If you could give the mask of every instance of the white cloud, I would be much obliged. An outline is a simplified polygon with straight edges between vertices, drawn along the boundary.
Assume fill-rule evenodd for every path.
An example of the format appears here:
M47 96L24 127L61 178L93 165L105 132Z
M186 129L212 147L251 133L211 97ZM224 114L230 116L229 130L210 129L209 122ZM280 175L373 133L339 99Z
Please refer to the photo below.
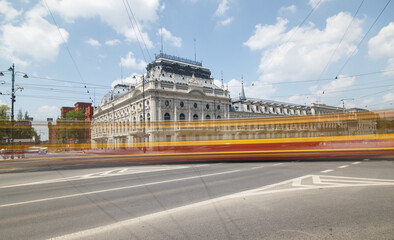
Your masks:
M307 105L311 105L311 103L315 103L317 102L317 98L312 96L306 95L301 95L298 94L294 95L285 99L278 99L278 101L286 102L296 104Z
M246 83L244 83L244 88L246 97L249 98L262 98L260 99L268 98L268 96L276 92L276 89L271 85L273 84L265 84L261 82L257 81L259 82L255 82L250 85L246 85ZM228 85L228 89L232 98L236 98L240 96L241 91L242 87L242 81L240 81L236 79L232 79L227 83Z
M120 62L121 66L131 68L137 70L143 70L146 68L147 64L145 61L141 60L137 60L134 56L132 52L128 52L128 53L125 58L122 57Z
M1 0L0 3L0 15L4 15L4 20L7 22L14 20L17 17L21 15L22 11L18 11L12 7L10 3L4 0Z
M23 21L18 25L14 25L11 23L3 24L0 28L1 33L0 38L0 43L1 57L5 59L13 61L18 64L25 66L28 64L29 59L25 60L27 56L37 61L48 60L53 60L57 57L59 50L61 44L68 40L69 33L63 28L58 29L57 26L51 24L43 18L49 13L42 4L37 4L34 8L25 13Z
M225 13L229 8L228 4L228 0L222 0L219 4L217 9L215 13L216 16L223 16Z
M368 43L369 47L369 52L368 50L369 55L375 58L386 57L394 57L394 22L391 22L386 26L381 29L378 34L370 39Z
M163 36L163 40L166 41L170 42L170 44L178 48L182 46L182 39L179 37L173 36L171 32L164 28L162 28L158 30L157 34Z
M291 5L287 7L281 7L279 11L279 12L283 13L287 12L294 13L296 12L296 7L293 3L293 5Z
M384 103L389 102L394 102L394 95L393 93L389 93L383 96L383 102L386 102Z
M233 20L235 18L232 17L230 17L225 19L221 21L220 20L220 24L224 26L230 24Z
M277 18L277 23L274 25L266 25L262 26L259 24L255 26L255 34L248 39L244 44L244 45L249 47L252 50L260 50L268 46L276 43L281 41L283 39L284 35L283 33L286 29L286 25L288 22L288 20L279 18Z
M389 24L381 29L378 34L370 39L368 43L369 48L368 52L370 56L377 59L380 58L388 58L388 66L385 70L394 70L394 22L390 22ZM387 73L390 74L394 74L392 71L391 73Z
M325 85L319 90L315 92L317 95L322 96L320 95L328 96L337 95L339 91L345 90L347 88L353 85L356 81L356 77L350 77L343 75L341 75L337 77L339 78L333 80L329 83Z
M91 39L89 39L85 42L92 46L99 47L101 46L100 42L98 40L90 38Z
M108 40L104 43L107 45L112 46L116 45L120 43L120 40L118 39L111 39L113 40Z
M60 108L54 105L44 105L40 107L39 107L36 112L33 116L35 120L46 120L46 118L52 118L55 120L60 114Z
M286 19L278 18L276 25L257 25L255 33L243 44L253 51L261 50L262 56L258 70L261 74L259 80L267 82L294 81L309 79L318 77L326 65L328 60L337 47L340 40L348 25L353 20L350 13L341 12L327 19L325 28L321 30L315 27L311 24L286 31L286 26L288 22ZM331 60L333 62L337 61L348 56L356 49L356 44L362 36L361 20L355 19L349 32L336 51L336 53Z
M327 2L330 0L309 0L309 5L313 8L320 6L325 2Z
M122 79L118 79L114 81L113 81L111 85L112 89L118 84L130 84L134 85L136 84L136 80L140 80L141 76L141 75L136 74L138 73L133 73L132 75L126 78Z
M98 1L94 0L86 0L82 1L78 0L46 0L48 5L52 11L57 13L67 21L72 22L79 18L85 18L85 19L98 17L103 23L111 27L118 33L124 35L128 41L136 41L141 39L138 29L139 29L147 47L152 49L153 45L145 29L158 20L158 13L161 7L160 0L130 0L126 1L126 8L123 1L102 0ZM132 27L126 10L130 7L138 23L136 24L132 18L135 29Z

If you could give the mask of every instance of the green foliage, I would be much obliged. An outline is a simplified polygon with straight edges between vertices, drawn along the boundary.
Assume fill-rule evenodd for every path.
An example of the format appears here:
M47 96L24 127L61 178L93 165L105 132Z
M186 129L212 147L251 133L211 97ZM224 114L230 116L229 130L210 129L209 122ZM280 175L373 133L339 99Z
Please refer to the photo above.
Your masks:
M57 120L57 124L59 127L59 137L62 138L64 143L65 143L71 139L73 139L79 143L83 143L87 141L89 137L88 136L89 123L84 121L85 117L85 115L83 111L79 109L75 109L70 111L66 114L66 118Z
M24 120L28 120L29 118L28 112L26 111L24 115L23 121Z
M21 109L19 109L17 116L17 120L19 121L23 120L23 114Z
M7 105L0 105L0 120L9 120L10 118L10 112L9 114L10 107Z
M83 111L79 109L75 109L70 111L66 113L66 119L71 120L83 120L85 117L85 115Z

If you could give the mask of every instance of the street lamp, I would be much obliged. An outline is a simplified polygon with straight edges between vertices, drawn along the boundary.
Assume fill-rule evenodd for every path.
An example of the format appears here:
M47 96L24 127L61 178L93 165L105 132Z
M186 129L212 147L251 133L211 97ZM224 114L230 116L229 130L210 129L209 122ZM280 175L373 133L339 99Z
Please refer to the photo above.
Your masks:
M143 149L144 153L146 152L145 139L146 135L145 122L145 86L144 88L145 83L144 74L142 74L142 98L143 112L142 116L143 132ZM136 79L136 77L134 74L133 78Z
M14 157L13 148L14 143L13 132L14 111L14 104L16 101L15 96L15 92L18 90L23 90L23 88L19 87L18 86L15 90L15 75L18 74L22 74L24 78L28 78L28 75L25 73L21 72L17 72L16 73L14 64L7 70L11 72L11 77L12 75L11 82L12 80L11 93L11 159L15 158ZM4 76L4 72L0 72L0 76Z

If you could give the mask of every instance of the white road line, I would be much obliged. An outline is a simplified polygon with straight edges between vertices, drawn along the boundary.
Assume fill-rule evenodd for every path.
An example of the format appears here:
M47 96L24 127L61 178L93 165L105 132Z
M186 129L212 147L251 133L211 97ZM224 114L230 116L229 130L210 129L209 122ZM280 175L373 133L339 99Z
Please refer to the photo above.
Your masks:
M188 168L190 167L186 167L182 166L180 167L171 167L173 168L158 167L140 168L130 169L129 168L127 172L123 172L121 173L116 171L123 170L121 169L115 169L108 171L91 173L89 174L75 176L55 179L45 180L36 182L24 183L12 185L0 186L0 189L7 188L25 186L37 185L42 184L46 184L64 182L76 181L89 179L107 177L123 175L138 174L138 173L155 172L160 171L175 170Z
M351 164L355 164L353 165L358 164L361 162L354 162Z
M334 171L331 169L326 169L328 170L321 171L321 173L326 173Z
M62 240L69 239L83 239L115 230L122 227L127 227L138 222L145 222L155 218L164 216L187 210L197 208L205 205L218 203L218 202L230 199L260 195L276 193L297 191L318 189L325 188L334 188L358 186L372 186L377 185L368 183L364 184L340 185L326 186L318 185L314 186L302 185L298 186L298 183L307 178L314 177L314 175L306 175L304 176L288 180L258 188L245 191L211 199L174 208L134 218L128 219L111 224L92 228L56 237L50 239L58 239ZM385 186L394 184L393 180L389 180L379 179L382 181L387 181L389 182L376 183L379 185ZM289 184L290 182L295 187L293 188L275 189L275 187ZM317 175L314 180L320 181Z
M342 166L337 167L339 168L345 168L350 166L348 165L344 165Z
M256 169L263 168L265 166L260 166L258 167L254 167L250 169Z
M278 163L276 164L272 165L275 166L276 166L284 164L282 163Z
M82 193L67 195L55 197L39 199L21 202L12 203L0 205L0 208L14 206L47 201L62 199L74 197L87 195L94 194L116 191L128 189L141 187L146 186L156 185L160 184L193 179L215 176L220 175L233 173L241 171L242 170L231 170L233 171L229 171L216 173L201 175L189 177L174 179L161 181L148 183L129 186L125 187L121 187L109 189L94 191Z

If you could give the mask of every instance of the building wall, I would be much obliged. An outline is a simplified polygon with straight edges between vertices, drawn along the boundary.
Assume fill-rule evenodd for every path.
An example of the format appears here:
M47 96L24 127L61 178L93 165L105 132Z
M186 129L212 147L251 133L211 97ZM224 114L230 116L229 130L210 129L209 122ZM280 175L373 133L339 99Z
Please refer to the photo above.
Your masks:
M231 99L228 90L215 85L209 70L198 65L174 61L170 59L157 58L147 66L147 76L136 78L136 85L118 85L104 97L102 103L94 111L92 123L92 143L98 146L108 143L110 147L132 146L136 143L145 142L193 141L200 140L265 138L284 137L302 137L321 136L322 133L329 136L344 132L345 124L334 119L327 122L315 122L275 124L277 123L261 124L262 118L295 116L300 118L327 113L342 113L344 109L318 104L308 106L242 97L242 99ZM221 120L229 120L233 119L238 123L234 126L223 126L219 124ZM255 123L247 124L236 119L256 118ZM145 96L145 122L143 114L143 91ZM181 121L186 121L184 126L179 125ZM212 123L207 126L204 122Z

